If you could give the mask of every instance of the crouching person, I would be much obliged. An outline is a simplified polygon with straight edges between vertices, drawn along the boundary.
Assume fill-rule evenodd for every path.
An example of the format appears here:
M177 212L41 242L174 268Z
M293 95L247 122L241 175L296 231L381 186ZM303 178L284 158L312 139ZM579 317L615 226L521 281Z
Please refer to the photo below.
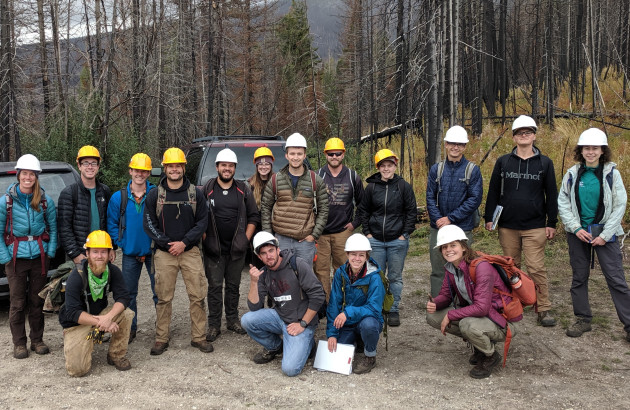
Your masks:
M66 282L65 302L59 313L59 320L64 330L64 354L66 362L66 369L70 376L82 376L89 372L91 366L93 347L104 331L112 334L106 362L122 371L131 369L131 365L126 356L130 331L134 313L127 308L130 298L120 269L109 262L109 255L112 245L110 236L104 231L93 231L87 238L85 246L86 250L86 259L72 271ZM114 304L108 308L107 291L113 291Z
M293 254L291 250L280 250L278 241L272 234L263 231L255 235L253 242L254 252L265 265L261 270L250 264L250 286L248 297L249 312L242 316L241 324L251 338L263 346L263 351L254 356L253 361L259 365L272 361L277 355L282 353L282 373L291 377L300 374L314 346L314 335L318 322L317 312L326 299L322 285L317 279L310 264ZM264 302L268 294L273 298L273 308L264 308Z
M334 275L329 304L327 310L327 327L328 349L332 352L336 351L337 343L352 344L356 342L357 346L363 346L364 356L354 362L353 373L360 374L369 372L376 366L376 349L384 321L382 314L382 310L385 293L385 288L379 274L380 269L376 262L368 256L372 249L369 240L363 234L354 234L346 240L345 249L348 261L337 269Z
M500 295L492 291L495 287L506 293L510 292L493 266L487 262L480 262L476 268L476 282L472 281L469 270L470 264L474 258L474 253L467 243L467 237L462 229L454 225L448 225L439 229L436 244L445 260L445 275L439 295L426 304L428 324L445 334L449 333L462 338L472 344L474 351L468 362L474 366L469 373L471 377L479 379L489 377L493 369L501 360L501 356L495 349L495 343L505 341L508 323L500 311L503 305ZM509 324L512 335L516 334L513 322Z

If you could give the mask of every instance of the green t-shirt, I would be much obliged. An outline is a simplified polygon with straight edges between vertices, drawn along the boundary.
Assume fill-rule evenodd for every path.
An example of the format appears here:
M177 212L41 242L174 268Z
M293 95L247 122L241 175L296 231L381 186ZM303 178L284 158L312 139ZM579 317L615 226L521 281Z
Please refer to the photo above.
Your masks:
M90 195L90 233L96 230L100 230L100 218L97 204L96 199L96 188L91 188L93 189L89 189Z
M586 229L593 221L596 215L597 209L599 203L600 189L600 183L594 172L597 168L585 167L585 172L583 173L579 182L579 197L581 208L581 215L580 213L582 227Z

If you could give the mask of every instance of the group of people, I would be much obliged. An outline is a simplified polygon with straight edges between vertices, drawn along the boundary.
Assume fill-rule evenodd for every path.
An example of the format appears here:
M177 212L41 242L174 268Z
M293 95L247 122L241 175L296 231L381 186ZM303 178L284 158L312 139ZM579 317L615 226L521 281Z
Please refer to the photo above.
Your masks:
M189 300L192 346L208 354L220 335L224 309L227 331L248 335L264 348L252 360L266 364L282 353L282 371L291 377L299 374L315 349L314 335L320 318L327 317L326 334L331 353L343 342L357 345L354 373L367 373L375 366L378 340L384 325L399 326L404 263L418 213L413 187L397 173L398 157L391 149L380 149L373 158L377 171L363 182L357 172L343 165L346 150L343 141L333 137L325 144L326 165L315 172L305 165L307 142L298 132L287 138L285 152L288 165L274 173L274 154L265 146L254 152L255 173L247 182L233 179L239 159L229 147L218 152L215 162L217 175L199 189L185 177L186 155L178 148L168 148L162 158L163 174L156 187L148 181L152 167L150 156L138 152L129 161L129 184L114 194L96 178L103 158L95 147L83 146L76 157L80 180L61 191L58 208L39 185L40 162L33 155L24 155L16 162L17 180L0 199L0 226L5 226L5 241L0 244L0 263L6 264L10 288L10 323L16 359L28 358L25 316L28 312L32 351L42 355L50 352L43 340L44 319L39 291L45 284L49 258L55 255L58 240L75 267L66 282L65 301L58 318L64 331L64 350L67 372L74 377L89 373L94 340L112 334L106 362L123 371L132 367L125 354L138 332L137 305L138 285L143 265L149 275L156 312L155 340L149 354L162 355L169 347L172 306L178 273L182 274ZM558 211L566 229L573 276L571 291L576 321L566 332L575 338L592 329L588 298L589 264L596 252L620 318L630 339L630 291L625 280L617 236L623 234L621 223L626 203L626 192L607 145L606 134L595 128L583 132L573 153L577 164L566 173L558 196L553 163L535 147L537 125L531 117L519 116L512 126L515 149L497 160L490 181L485 208L485 228L492 231L497 226L503 252L520 264L522 252L527 271L537 285L537 323L545 327L554 326L544 259L545 242L554 237ZM431 289L426 308L429 325L461 337L473 345L471 377L488 377L501 358L494 345L517 332L514 321L507 322L500 293L510 293L492 264L478 263L474 280L469 269L475 255L472 249L472 230L480 223L483 182L479 168L464 157L468 136L464 128L455 125L444 135L445 160L430 167L426 196L430 225ZM239 287L249 248L256 255L249 266L248 313L238 319ZM394 300L387 316L382 313L386 290L380 272L385 274ZM114 265L116 247L122 250L122 270ZM109 306L107 293L111 291L114 303ZM361 225L362 233L352 233Z

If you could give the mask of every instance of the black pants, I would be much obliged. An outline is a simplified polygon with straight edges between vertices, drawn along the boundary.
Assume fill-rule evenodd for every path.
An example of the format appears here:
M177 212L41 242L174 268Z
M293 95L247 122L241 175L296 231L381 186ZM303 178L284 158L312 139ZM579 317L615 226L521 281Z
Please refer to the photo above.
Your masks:
M208 280L208 292L207 296L208 304L208 326L220 329L223 306L225 306L225 310L226 320L228 325L239 321L238 312L238 306L240 295L239 290L241 279L241 273L244 267L245 259L243 258L233 261L229 255L222 255L217 262L211 259L205 255L204 260L205 273ZM223 285L225 281L225 293L222 299Z

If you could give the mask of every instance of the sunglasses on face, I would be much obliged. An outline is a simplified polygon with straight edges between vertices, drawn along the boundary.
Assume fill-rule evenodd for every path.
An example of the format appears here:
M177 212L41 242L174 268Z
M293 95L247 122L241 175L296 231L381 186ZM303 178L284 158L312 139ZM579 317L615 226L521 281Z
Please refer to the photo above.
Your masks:
M342 153L344 152L329 152L328 151L327 156L332 157L339 157L344 154Z

